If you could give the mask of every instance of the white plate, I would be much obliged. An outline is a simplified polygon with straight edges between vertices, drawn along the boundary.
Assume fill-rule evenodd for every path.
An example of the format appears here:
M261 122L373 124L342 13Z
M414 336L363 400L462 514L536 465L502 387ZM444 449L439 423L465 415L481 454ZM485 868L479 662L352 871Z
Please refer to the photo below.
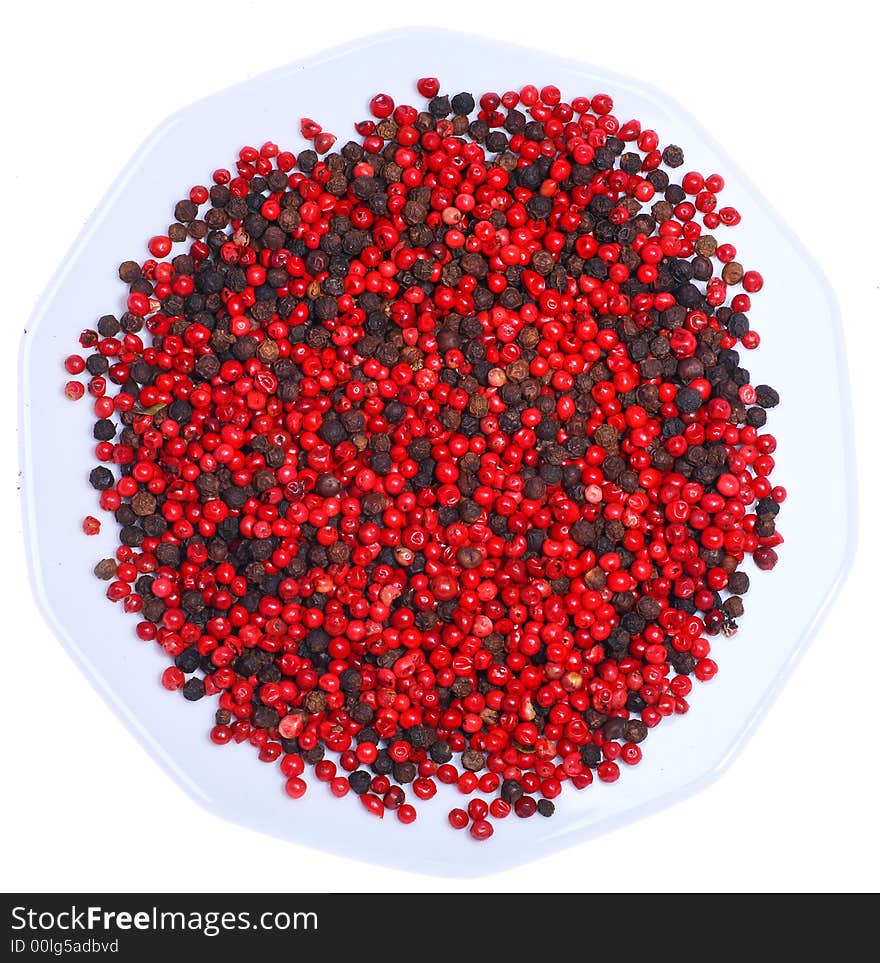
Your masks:
M854 548L854 471L842 332L835 299L816 264L734 164L687 113L661 93L635 81L546 54L466 35L426 29L407 29L371 37L256 78L184 109L155 130L125 169L91 219L41 301L23 342L21 392L22 457L25 527L34 592L45 618L72 657L141 743L188 793L211 811L263 832L363 860L441 875L474 876L530 860L622 825L696 791L718 776L740 749L808 642L846 573ZM445 92L517 89L525 83L558 83L566 97L610 92L618 118L636 117L660 132L662 142L683 145L687 169L721 173L727 182L722 201L739 207L744 221L731 235L746 266L762 270L767 281L750 316L764 343L746 359L755 383L767 382L780 390L784 403L770 414L769 429L780 439L774 481L790 490L779 523L786 540L775 572L755 574L738 637L712 642L721 673L710 685L696 684L689 715L665 721L644 743L645 759L615 784L562 793L552 820L510 818L496 824L495 838L481 845L446 825L445 812L464 797L444 787L431 803L420 803L418 822L406 828L391 817L379 823L352 799L336 800L318 783L297 803L284 796L278 766L261 764L251 746L214 747L207 738L215 700L191 704L159 687L159 676L167 661L154 644L137 641L133 618L108 602L91 566L115 549L114 522L107 516L100 536L87 538L79 527L85 514L101 515L86 476L92 466L91 405L64 400L62 358L76 349L78 333L107 311L122 311L125 290L115 274L120 260L145 256L145 240L168 225L174 203L195 183L207 183L214 168L231 165L240 146L272 139L297 151L299 117L312 116L345 142L374 92L387 91L399 102L419 103L414 81L424 75L440 76Z

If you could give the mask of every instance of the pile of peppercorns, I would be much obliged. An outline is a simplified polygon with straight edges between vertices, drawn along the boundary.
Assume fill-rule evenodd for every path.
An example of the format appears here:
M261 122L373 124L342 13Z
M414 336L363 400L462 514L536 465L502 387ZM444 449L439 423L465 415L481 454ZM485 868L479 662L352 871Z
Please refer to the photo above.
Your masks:
M671 177L684 155L635 120L618 122L607 94L565 102L554 85L498 94L441 96L436 78L422 78L423 111L377 94L355 140L330 153L336 138L305 118L300 130L314 145L295 156L272 143L240 150L236 171L215 170L211 187L196 186L174 207L175 223L149 242L149 260L123 262L118 273L130 289L125 313L105 316L79 340L92 354L67 358L69 374L89 373L98 462L89 480L119 525L119 549L95 567L110 599L141 615L137 635L157 642L172 660L161 682L187 699L218 698L213 742L251 742L264 762L279 761L290 797L306 792L305 766L338 797L354 792L370 813L415 820L411 798L430 799L443 782L473 798L448 819L480 840L492 835L492 818L551 814L565 782L580 790L639 762L643 738L665 717L687 712L691 681L715 676L709 636L734 634L750 578L738 568L748 554L762 570L776 564L776 516L786 491L769 483L776 440L761 430L779 395L768 386L752 386L737 349L759 345L746 313L763 280L710 232L739 222L735 208L718 206L720 175ZM70 399L84 396L82 381L65 386Z

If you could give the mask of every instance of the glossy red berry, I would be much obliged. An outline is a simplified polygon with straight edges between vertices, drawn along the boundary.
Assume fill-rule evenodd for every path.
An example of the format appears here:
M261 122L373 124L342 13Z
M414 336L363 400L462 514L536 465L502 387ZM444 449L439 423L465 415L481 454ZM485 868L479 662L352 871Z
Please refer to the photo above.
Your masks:
M439 93L440 87L439 80L435 77L425 77L418 80L417 85L418 92L424 97L429 99L435 97Z
M484 819L478 819L473 822L469 830L471 837L478 841L483 841L488 839L494 834L494 829L491 823Z
M172 247L172 243L170 239L167 235L158 235L151 238L148 244L148 248L152 256L156 258L165 258L170 252Z
M360 796L360 800L363 807L371 814L381 819L384 817L385 807L379 797L371 793L366 793Z
M93 516L86 516L83 521L82 528L86 535L97 535L100 531L101 525L99 520Z
M285 786L285 791L287 795L293 799L298 799L305 795L307 788L306 782L297 776L293 776L286 781Z
M300 121L300 131L303 137L309 140L313 140L316 136L322 132L322 126L310 118L302 118Z
M455 808L450 811L448 815L448 820L451 826L455 829L461 829L467 826L469 821L469 817L466 811L459 808Z
M370 111L375 118L384 119L390 116L394 109L394 102L392 98L386 94L379 94L374 96L371 100L369 105Z
M763 286L763 277L758 271L746 271L742 279L742 285L745 291L749 293L755 293L761 290Z

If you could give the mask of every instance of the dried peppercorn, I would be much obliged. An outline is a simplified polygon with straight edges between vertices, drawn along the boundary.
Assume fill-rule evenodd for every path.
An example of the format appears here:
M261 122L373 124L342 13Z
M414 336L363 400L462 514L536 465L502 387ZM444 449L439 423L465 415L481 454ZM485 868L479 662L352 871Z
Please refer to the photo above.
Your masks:
M373 816L393 809L405 825L417 817L407 793L428 801L443 782L470 799L448 819L480 841L493 835L492 818L550 816L565 785L584 790L595 777L610 784L642 758L641 742L664 718L687 713L692 676L706 682L718 672L708 637L735 633L750 579L739 567L749 555L760 570L776 566L783 489L770 483L776 440L761 430L780 395L768 385L753 386L737 349L759 346L747 313L764 277L742 266L732 245L714 236L741 219L734 207L716 209L724 178L692 171L676 176L685 154L633 120L621 123L607 94L566 102L554 85L499 94L443 93L436 77L419 80L423 111L377 93L355 140L343 145L309 118L300 127L313 146L296 156L271 143L251 147L174 205L172 224L147 242L149 257L120 264L126 310L101 317L64 361L66 374L87 374L94 412L92 489L119 526L119 549L94 568L111 598L139 616L137 635L160 646L171 660L161 684L190 701L217 697L212 743L251 742L262 761L278 761L289 797L306 793L305 766L339 798L352 793ZM81 382L66 383L69 399L86 395Z

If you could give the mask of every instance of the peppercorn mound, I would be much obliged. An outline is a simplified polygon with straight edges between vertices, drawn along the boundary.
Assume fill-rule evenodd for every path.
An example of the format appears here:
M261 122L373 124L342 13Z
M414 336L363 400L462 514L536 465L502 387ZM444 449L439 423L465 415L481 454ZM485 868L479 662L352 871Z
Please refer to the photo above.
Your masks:
M235 176L223 168L174 206L175 224L149 242L150 259L120 265L130 295L122 317L107 315L79 338L92 355L66 359L69 374L89 373L99 464L88 478L119 525L119 550L95 568L111 599L142 615L136 631L174 659L161 680L189 700L218 696L214 743L250 741L264 762L279 760L289 796L303 795L305 765L339 797L353 791L372 814L417 818L408 796L430 799L439 779L475 796L448 820L480 840L492 835L491 817L549 815L564 783L612 782L641 756L640 742L665 717L687 711L691 680L715 676L709 636L734 634L750 579L739 567L748 554L764 570L776 564L776 515L786 492L770 485L775 439L760 432L779 395L766 385L753 387L736 348L759 345L746 314L763 281L709 232L740 221L734 207L715 208L724 179L691 172L674 179L684 154L633 120L620 124L607 94L565 102L554 86L503 94L441 96L435 78L422 78L423 111L377 94L355 140L328 154L336 138L307 118L300 129L315 145L296 156L270 143L240 150ZM84 386L73 380L65 394L81 398Z

